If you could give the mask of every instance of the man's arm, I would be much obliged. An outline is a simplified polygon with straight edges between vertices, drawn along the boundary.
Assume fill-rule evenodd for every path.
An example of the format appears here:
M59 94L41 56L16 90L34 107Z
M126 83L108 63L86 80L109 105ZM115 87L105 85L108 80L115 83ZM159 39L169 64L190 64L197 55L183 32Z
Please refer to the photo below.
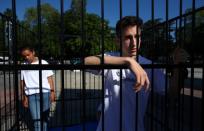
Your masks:
M137 80L134 87L133 88L137 93L144 85L147 91L148 87L149 89L149 84L150 84L147 74L143 68L135 61L136 60L130 57L122 57L108 56L104 56L104 64L121 65L128 65L128 67L132 70L135 75L135 76L137 79ZM86 57L84 61L85 65L99 65L101 62L101 56L88 56L90 57Z
M48 82L50 86L50 98L51 102L54 102L56 97L55 91L54 87L53 76L49 76L48 78Z
M174 68L172 71L169 81L169 90L168 92L170 100L170 104L172 104L177 100L182 87L184 82L184 80L186 76L185 76L187 72L185 71L188 69L182 68ZM174 51L172 55L173 57L173 63L176 64L185 63L187 60L188 54L184 49L177 47Z

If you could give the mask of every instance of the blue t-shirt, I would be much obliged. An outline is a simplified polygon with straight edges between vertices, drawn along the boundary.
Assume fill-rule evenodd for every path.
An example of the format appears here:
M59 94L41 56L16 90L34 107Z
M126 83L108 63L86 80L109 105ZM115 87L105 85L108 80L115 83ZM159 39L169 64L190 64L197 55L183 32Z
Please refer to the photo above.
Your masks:
M104 71L104 80L105 78L104 89L104 104L105 102L104 109L104 127L105 131L119 131L120 129L120 91L122 88L122 130L125 131L135 131L136 125L137 124L138 129L136 130L140 131L144 131L144 117L146 110L148 100L149 92L142 88L142 90L137 93L134 92L133 87L136 81L135 75L128 69L122 69L122 77L120 77L120 70L118 69L110 69ZM154 91L160 94L164 94L165 90L165 76L162 70L160 69L154 69L153 80L154 81L153 85ZM151 61L141 56L140 55L138 60L140 64L151 64ZM145 69L149 78L150 82L152 81L152 69ZM101 117L98 126L97 131L101 131L102 129L102 119ZM109 53L104 54L106 55L115 56L119 56L119 53L115 52L111 52ZM120 78L122 78L122 87L120 87ZM136 98L136 94L138 94L138 101ZM135 120L137 114L137 121ZM138 107L135 106L138 105Z

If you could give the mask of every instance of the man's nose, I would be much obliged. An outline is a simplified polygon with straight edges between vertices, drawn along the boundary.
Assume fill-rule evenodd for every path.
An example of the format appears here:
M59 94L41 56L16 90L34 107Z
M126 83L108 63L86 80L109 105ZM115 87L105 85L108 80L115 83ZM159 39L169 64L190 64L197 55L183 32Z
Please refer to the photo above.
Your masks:
M133 46L137 46L137 39L136 38L132 38L131 41L131 45Z

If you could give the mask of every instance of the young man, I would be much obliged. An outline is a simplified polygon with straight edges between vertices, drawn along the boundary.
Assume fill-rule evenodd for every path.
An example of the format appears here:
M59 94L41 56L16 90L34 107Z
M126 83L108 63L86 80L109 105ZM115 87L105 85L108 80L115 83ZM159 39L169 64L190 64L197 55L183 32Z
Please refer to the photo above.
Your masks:
M145 70L136 62L137 52L140 46L141 41L140 37L141 33L142 20L138 19L133 16L127 16L118 21L116 28L116 42L118 45L122 44L122 57L119 57L121 53L117 52L106 53L104 57L104 64L128 64L130 69L122 69L122 87L120 87L120 69L115 69L105 70L104 72L105 82L104 86L105 90L104 103L105 103L104 108L104 131L120 131L120 124L122 124L122 131L135 131L137 126L138 131L144 131L143 120L147 103L149 91L148 89L150 84L149 79L151 75L150 70ZM89 57L85 58L85 64L100 64L100 59L94 55ZM139 55L138 59L141 64L149 64L152 62L140 56ZM122 91L122 123L120 123L120 91ZM97 130L98 131L102 131L102 118L100 118L99 124ZM138 107L136 107L137 100L136 99L136 95L138 92ZM137 115L137 122L136 119L136 112L138 112ZM156 73L162 73L160 70Z
M34 130L37 131L41 131L41 123L40 119L44 120L43 121L43 131L47 131L48 130L47 127L48 118L50 106L50 102L54 102L55 98L55 93L53 79L53 72L50 70L43 70L42 73L42 90L43 98L42 96L43 102L43 116L41 116L40 111L40 90L39 85L40 87L39 78L39 71L37 70L22 70L21 73L21 88L23 96L23 106L27 108L29 107L31 114L32 118L34 121ZM39 60L38 57L36 57L34 49L30 47L25 47L21 49L21 54L24 58L26 60L24 64L39 64ZM48 64L45 60L41 60L41 63L44 64Z
M116 42L118 45L122 44L122 58L119 52L113 52L105 53L104 58L104 64L125 64L129 65L129 69L122 69L122 87L120 87L120 69L114 69L104 70L104 77L105 81L104 86L105 93L104 100L104 131L120 131L120 124L122 124L122 131L144 131L144 117L146 110L149 92L148 88L150 84L149 80L154 80L153 85L154 91L161 94L165 94L165 75L161 69L154 69L153 78L152 78L152 69L144 69L137 63L136 58L138 56L138 62L141 64L151 64L151 61L141 56L139 56L138 51L140 47L141 41L141 32L142 20L134 16L126 16L117 22L116 29ZM100 64L100 56L91 56L85 58L85 65L94 65ZM96 131L102 131L102 117L101 117ZM120 114L120 91L122 91L122 114ZM120 123L120 118L122 118L122 123ZM138 95L137 100L136 98L136 94ZM93 70L92 72L96 74ZM119 116L122 115L122 117Z

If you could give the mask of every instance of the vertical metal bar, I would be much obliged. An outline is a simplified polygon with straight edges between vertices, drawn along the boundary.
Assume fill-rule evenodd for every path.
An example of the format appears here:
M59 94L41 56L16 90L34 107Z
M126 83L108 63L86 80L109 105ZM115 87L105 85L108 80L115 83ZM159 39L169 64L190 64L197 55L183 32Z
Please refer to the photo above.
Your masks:
M8 81L9 95L9 117L10 121L8 122L10 122L10 126L12 126L12 118L13 120L12 115L12 103L11 94L12 96L11 91L11 73L9 69L8 74ZM9 66L11 64L9 61Z
M173 103L172 104L172 108L170 108L170 112L172 112L173 116L172 114L172 119L169 120L171 120L173 124L172 128L174 128L171 130L176 130L176 126L177 122L176 120L178 119L175 119L177 115L176 114L176 109L177 109L175 105L176 105L176 102L174 97L172 101ZM175 33L176 37L175 35L176 40L176 44L178 44L179 34L180 32L179 31ZM178 19L176 19L176 30L179 30L180 29L178 25ZM175 67L177 71L178 70L179 70L180 67ZM180 86L178 84L175 86ZM173 94L176 95L178 94ZM169 97L171 97L170 95Z
M63 61L64 57L64 0L60 0L60 24L61 22L60 27L60 41L61 53L61 57L60 59L62 64L64 65L64 59ZM61 109L62 109L61 115L62 129L64 131L65 129L65 115L66 117L65 112L65 97L64 93L65 93L64 81L65 83L64 78L64 71L62 68L61 73L61 93L62 105Z
M166 32L165 36L167 38L165 38L168 45L169 42L168 25L169 27L168 23L169 15L168 17L169 13L168 14L169 6L169 2L170 1L166 0L166 13L165 22L166 20L165 25L165 29L166 31L165 34ZM168 126L169 122L169 119L168 114L169 110L168 109L167 104L164 105L166 105L165 108L165 128L163 129L168 130L169 130L169 124ZM168 97L170 97L166 94L168 94L167 91L168 89L167 88L168 84L167 80L168 82L168 77L166 74L165 79L165 87L166 95L165 93L166 98L165 96L166 103L168 101ZM166 61L168 61L168 56L166 53ZM166 70L167 70L166 66L165 69Z
M2 118L1 111L2 107L1 109L1 101L2 101L0 96L0 123L2 123ZM1 13L0 16L0 21L1 25L0 26L3 27L3 20L1 19L3 19ZM3 42L4 40L4 35L5 37L3 28L1 29L3 30L0 30L2 32L2 36L0 36L1 37L2 37ZM0 130L2 130L2 124L0 126ZM0 74L2 71L3 70L0 70Z
M4 116L5 118L4 118L4 123L5 123L4 125L4 129L6 129L6 125L8 124L6 123L6 114L5 113L6 113L6 107L8 107L6 106L6 100L7 98L6 97L5 94L7 93L5 91L6 90L6 87L5 87L5 70L3 70L3 92L4 92L4 96L3 97L4 97L4 101L3 100L4 110L3 111L4 111L4 114L5 116ZM6 48L6 43L5 43L5 39L8 39L4 37L4 48ZM5 60L5 52L3 53L3 58ZM5 25L2 26L5 28ZM4 62L3 64L5 64L5 61ZM6 22L5 23L7 25L7 23ZM5 36L5 34L4 35ZM6 20L5 20L6 21ZM4 23L4 22L3 23ZM8 37L8 36L7 36Z
M139 0L136 0L136 16L138 20L139 18ZM137 40L137 47L139 47L139 37L137 37L136 42ZM138 54L136 55L136 59L138 62L139 58L138 60L139 56ZM139 33L138 29L139 29L137 25L137 32L136 32L138 36ZM137 52L139 51L139 48L137 48Z
M42 55L41 51L41 47L42 43L41 44L42 40L41 42L42 37L41 34L42 36L41 32L42 34L41 21L41 0L37 0L37 12L38 16L37 14L38 24L38 35L37 33L38 38L38 42L39 56L38 55L39 61L39 65L43 64L41 62L41 53ZM43 122L44 118L43 111L43 101L44 103L43 99L42 84L42 71L40 68L39 73L39 81L40 97L40 115L41 113L40 118L40 124L41 122L40 126L41 125L40 127L41 131L43 131ZM37 121L39 121L38 119Z
M202 103L202 115L201 122L202 123L204 122L204 88L202 88L202 99L201 97ZM202 87L204 87L204 66L202 69ZM203 124L201 124L202 126L201 125L201 130L204 130L204 125ZM203 54L202 57L204 56ZM204 65L204 60L203 63Z
M152 86L151 95L151 111L152 115L151 115L150 130L153 131L154 131L154 126L153 128L154 124L154 78L153 80L154 76L154 69L152 66L151 71L151 88ZM151 40L153 41L153 45L155 43L155 39L154 32L155 32L154 21L155 17L154 19L154 12L155 14L154 9L154 0L151 0L151 12L152 12L151 16L151 20L152 22L151 24L152 28L151 26L152 31L151 29L152 35ZM154 62L153 60L151 64L152 64L153 66Z
M83 131L85 131L86 114L86 84L85 86L86 78L85 71L83 68L82 73L82 100L83 98L82 107L82 117ZM81 31L82 47L84 50L85 46L85 38L86 34L85 29L84 23L85 25L85 4L84 2L86 1L82 0L81 3L82 7L81 5L82 9L81 7L81 22L82 26ZM81 56L83 59L83 66L84 64L84 59L85 55L82 51L82 56Z
M60 59L62 64L64 64L64 0L60 0L60 24L61 22L60 27L60 41L61 53L60 51L61 55L60 53L61 57Z
M2 32L2 37L3 39L2 40L3 40L3 48L5 46L5 40L6 38L5 38L5 35L6 33L5 33L5 24L4 23L6 23L4 22L4 16L3 15L1 17L2 19L1 20L3 21L1 22L1 27L3 27L1 31ZM2 108L3 106L1 108L1 105L3 105L3 103L1 104L2 101L1 101L1 99L0 99L0 115L1 117L0 117L0 124L1 122L5 121L3 120L2 113L1 112L3 112L3 108ZM1 70L2 74L1 75L3 75L4 74L4 70ZM3 127L2 125L4 124L1 124L1 128L0 129L2 130L2 127ZM3 56L4 56L4 53L3 53ZM4 97L4 96L3 96ZM1 97L0 98L1 98Z
M182 125L181 126L181 130L184 130L184 88L182 91L182 101L181 99L182 106L182 110L181 119ZM183 33L184 31L183 38L184 43L186 40L186 23L187 25L186 20L186 16L184 16L184 28L183 26L184 30Z
M104 0L101 0L101 45L102 55L102 59L101 64L104 65ZM104 103L105 105L104 98L105 100L104 95L104 91L105 91L104 87L105 89L104 84L104 69L102 69L102 107L101 111L102 115L102 131L103 131L105 130L104 125L105 125L104 122L105 118L104 120Z
M194 48L195 50L194 45L194 37L195 33L194 35L195 21L195 0L192 0L192 29L191 27L192 31L191 29L192 33L192 47L191 62L191 82L190 86L191 84L190 93L191 97L190 102L190 125L189 123L190 127L190 130L193 131L193 123L194 121L193 116L194 112L193 114L194 108L193 110L194 104L193 99L194 95L193 97L194 91L194 60L195 62L194 53Z
M96 95L96 91L97 93L96 88L96 77L95 75L93 80L94 82L93 93L95 97ZM96 104L97 98L95 98L94 101L94 107L98 106L96 105L97 103ZM97 116L98 116L98 109L97 111ZM100 111L103 112L103 110ZM99 77L98 80L99 82ZM100 87L99 85L98 88ZM102 80L102 82L103 82L103 81ZM102 92L102 94L103 94L103 93ZM97 117L97 118L98 118L98 117Z
M6 89L7 85L6 82L7 84L6 79L6 74L7 70L4 70L3 73L3 87L4 97L3 95L4 99L4 119L5 123L4 121L6 131L8 127L7 118L8 118L7 113L8 115L7 110L7 100L8 102L7 97L8 99L7 94L7 90ZM5 57L7 56L7 52L3 53L3 61L4 59L3 64L7 64L5 62L6 58ZM9 24L7 18L5 21L6 27L6 31L9 27ZM5 39L8 41L9 34L8 33L8 31ZM4 43L4 47L6 48L6 43Z
M4 79L3 85L4 89L4 111L5 115L4 113L5 117L4 115L5 119L4 117L5 125L6 130L7 128L7 102L6 89L6 72L4 69L3 73Z
M139 96L137 91L135 98L136 103L135 108L136 106L135 111L135 131L138 131L138 116L139 110L138 112L139 106L138 108L139 104ZM136 0L136 16L139 21L139 0ZM137 51L138 53L139 51L139 37L136 37L137 47ZM139 55L137 52L136 56L136 61L140 62L139 61ZM136 30L137 36L139 34L139 30L138 32L139 27L137 25Z
M9 100L9 110L8 108L9 112L9 116L8 117L10 121L9 126L11 126L12 122L12 115L11 111L12 113L11 105L12 107L11 94L11 78L10 80L11 76L11 71L9 68L8 72L9 73L5 75L8 75L8 84L9 92L9 96L7 96ZM8 42L8 64L11 65L11 64L10 60L12 56L11 49L12 49L10 44L11 44L9 40L10 35L11 36L10 26L10 22L8 19L8 28L9 28L7 40Z
M123 98L122 94L123 96L122 89L122 69L120 69L120 125L119 123L120 127L120 131L122 131L123 126L122 119L123 119L122 114L122 103L123 105L122 100ZM122 42L122 32L120 28L120 56L123 56L122 47L123 47ZM118 12L120 12L119 16L120 14L120 20L121 20L123 16L122 12L123 14L122 6L123 8L122 4L122 0L119 1L119 5L120 11Z
M75 71L74 73L74 87L75 95L76 97L78 93L77 90L78 92L77 87L77 75ZM81 102L79 106L80 108L80 117L82 113L81 112ZM80 83L81 81L81 70L80 73L80 77L79 75L80 79ZM80 97L82 96L80 91ZM80 90L81 88L81 83L80 85ZM71 97L71 93L70 91L70 95ZM82 98L80 98L80 99L81 99Z
M1 96L0 99L0 124L1 122L2 123L2 114L1 111L2 113L1 102ZM0 128L1 131L2 129L2 124L1 124Z
M38 58L39 56L39 64L41 64L41 57L42 59L41 55L42 51L41 53L42 49L41 47L42 43L42 30L41 23L42 25L41 21L42 23L41 18L41 0L37 0L37 16L38 30L37 29L38 33L37 31L38 35L37 33L38 40L39 54Z
M180 17L179 22L179 45L177 46L181 46L179 47L183 48L182 33L182 24L183 20L182 13L183 8L182 7L182 0L180 0L179 7L179 17L180 15L179 19ZM181 111L182 113L181 108L182 108L181 103L182 105L181 100L181 96L180 89L178 92L178 113L177 117L178 123L177 121L178 125L177 130L180 130L181 126ZM180 78L183 76L179 75L179 81L177 86L179 87L177 88L180 88L181 85L181 88L185 88L184 87L182 80L183 81L182 79L184 78ZM179 71L179 73L181 69L180 67Z
M19 124L19 106L18 93L19 95L18 88L18 71L16 67L17 67L17 50L16 52L17 46L17 35L18 37L17 30L17 25L16 10L16 0L12 0L12 17L13 15L12 24L12 33L13 47L13 51L12 49L14 56L13 58L14 62L14 82L15 92L16 108L16 114L17 130L19 130L20 129Z
M70 85L69 83L70 87L69 86L70 89L71 90L72 84L72 77L71 79L72 75L72 73L73 72L69 71L69 81ZM70 106L70 111L71 109L70 116L71 114L70 118L71 117L70 123L72 124L72 120L73 116L72 111L72 102L69 103L71 103ZM70 98L71 100L72 98L71 91L70 92L69 94Z
M42 38L41 34L42 36L41 32L42 34L41 21L41 0L37 0L37 26L38 24L37 29L37 37L38 43L39 57L38 55L39 59L39 64L41 64L41 50Z
M83 92L84 94L83 89L83 85L84 87L83 82L83 74L84 76L83 71L80 70L80 81L79 79L80 83L79 86L81 90L82 88L82 93L80 90L80 101L79 102L80 106L79 104L80 108L80 116L84 117L83 116L83 110L84 112L83 108L84 110L84 105L82 104L86 103L83 101L86 101L82 98L84 98L83 94L84 96ZM78 95L77 86L77 80L76 77L77 79L77 74L76 73L78 72L74 72L75 76L75 87L76 97ZM84 124L83 126L85 127L85 122L81 124ZM82 103L81 101L82 99ZM81 111L82 109L82 113Z

